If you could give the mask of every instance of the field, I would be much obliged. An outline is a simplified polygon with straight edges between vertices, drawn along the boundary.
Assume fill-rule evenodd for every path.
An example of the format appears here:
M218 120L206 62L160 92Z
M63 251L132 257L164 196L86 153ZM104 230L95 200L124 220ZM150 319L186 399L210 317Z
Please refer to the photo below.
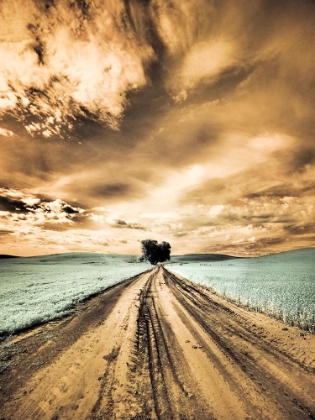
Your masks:
M151 265L144 263L138 263L136 257L130 256L83 253L69 253L27 258L0 258L0 335L11 333L69 314L77 303L114 285L149 269ZM266 313L287 323L314 332L315 328L315 247L258 258L235 258L224 255L193 255L173 256L167 266L169 270L192 281L211 288L217 293L223 296L257 311Z
M303 420L315 418L314 390L315 386L315 335L283 323L264 314L246 309L193 282L178 277L163 267L156 267L140 275L125 281L79 304L68 316L10 336L0 338L0 368L1 372L0 403L0 418L4 420L90 419L127 420L215 420Z
M258 311L266 313L291 325L296 325L306 330L315 332L315 247L257 258L233 258L225 256L194 255L183 257L174 257L168 267L173 272L203 285L210 287L219 294Z
M68 254L59 254L42 257L0 259L0 335L10 333L63 316L69 313L77 303L124 280L147 270L151 266L143 263L137 263L135 257L100 254L82 253L72 253Z

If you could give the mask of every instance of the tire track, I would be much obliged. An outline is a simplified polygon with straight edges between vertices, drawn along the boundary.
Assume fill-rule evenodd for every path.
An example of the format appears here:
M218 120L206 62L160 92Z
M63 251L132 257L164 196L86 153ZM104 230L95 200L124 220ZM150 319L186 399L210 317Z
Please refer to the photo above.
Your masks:
M206 419L210 420L213 418L205 401L200 398L198 400L198 405L196 405L196 397L194 394L196 387L189 376L189 363L185 358L177 341L176 336L165 319L165 315L161 311L157 287L159 283L158 268L153 274L148 282L141 295L140 302L138 324L138 348L143 350L145 347L147 356L146 363L150 373L150 381L155 410L156 417L161 420L168 419L194 419L199 420Z
M1 409L1 414L6 419L37 420L57 418L63 420L73 418L85 419L90 418L106 418L106 411L113 418L114 413L124 412L125 405L121 398L126 398L126 409L130 408L130 412L137 414L138 402L135 398L129 398L129 384L127 380L126 364L132 356L133 337L135 336L137 311L134 304L140 290L147 281L149 274L142 274L136 278L124 289L119 289L122 293L106 318L92 329L81 336L56 359L48 366L43 365L30 379L23 388L18 388L14 395L5 404ZM102 310L107 314L106 307ZM13 402L18 400L18 404Z
M293 359L275 349L271 344L266 342L260 337L253 335L242 326L239 321L235 321L233 311L214 302L198 287L178 278L165 270L165 275L169 280L170 287L179 304L179 311L187 311L192 318L200 325L221 351L227 357L245 373L248 379L258 387L260 394L268 396L269 401L276 407L281 407L284 419L314 418L315 411L313 398L315 386L313 378L309 376L310 369L301 368ZM213 353L208 355L213 358ZM296 373L292 377L292 372Z
M13 377L16 386L10 385L10 389L15 389L10 400L6 399L0 410L0 419L47 420L65 420L73 418L96 420L197 420L298 420L315 418L315 402L313 397L315 388L314 369L303 365L264 338L263 329L259 330L249 325L250 317L242 317L235 306L211 298L211 293L184 279L180 279L162 267L157 267L122 286L117 286L117 291L106 295L93 306L93 299L86 307L86 314L81 310L74 325L93 314L93 327L85 327L73 342L66 345L63 351L38 369L18 386L19 377ZM25 353L25 365L35 357ZM71 333L69 324L65 330L65 334ZM107 301L110 309L106 308Z
M225 325L225 329L226 331L238 336L239 338L251 343L262 351L270 353L276 357L279 357L279 351L272 343L261 340L261 334L257 334L255 330L250 330L249 332L248 326L243 326L244 320L229 308L222 305L212 300L210 296L205 293L201 288L187 281L183 281L165 269L168 277L172 280L172 286L177 288L180 292L182 294L197 307L202 307L205 312L209 315L215 313L217 317L212 317L212 321L218 326L222 325L218 316L221 312L225 317L225 314L231 315L229 318L229 325ZM292 362L292 366L296 366L297 364L308 373L315 374L315 367L306 366L290 355L282 352L281 356L285 362Z

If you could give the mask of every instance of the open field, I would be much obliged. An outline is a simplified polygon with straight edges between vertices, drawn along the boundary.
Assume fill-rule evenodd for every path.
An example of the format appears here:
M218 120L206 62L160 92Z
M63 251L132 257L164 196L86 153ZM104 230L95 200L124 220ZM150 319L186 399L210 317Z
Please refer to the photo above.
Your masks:
M12 363L1 375L0 403L2 419L178 419L304 419L315 418L315 336L256 312L247 311L199 286L169 273L165 268L159 267L120 284L90 300L78 305L74 313L62 320L52 322L2 341L0 357Z
M150 269L150 265L146 263L136 263L136 257L131 256L88 253L67 253L42 256L21 258L6 258L0 259L0 336L8 334L64 316L70 313L76 304L120 282Z
M237 258L221 255L202 254L173 257L168 267L174 273L185 277L196 283L210 287L222 296L257 311L266 313L291 325L295 325L307 331L315 332L315 248L308 248L255 258Z

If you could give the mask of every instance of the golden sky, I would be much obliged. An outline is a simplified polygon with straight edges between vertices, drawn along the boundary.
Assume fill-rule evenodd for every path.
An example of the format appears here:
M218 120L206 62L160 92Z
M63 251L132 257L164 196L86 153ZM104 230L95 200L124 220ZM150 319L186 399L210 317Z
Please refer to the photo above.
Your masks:
M251 256L305 247L315 246L315 1L306 0L0 0L0 253L31 255L73 251L89 251L139 254L141 239L165 240L171 244L173 254L209 252Z

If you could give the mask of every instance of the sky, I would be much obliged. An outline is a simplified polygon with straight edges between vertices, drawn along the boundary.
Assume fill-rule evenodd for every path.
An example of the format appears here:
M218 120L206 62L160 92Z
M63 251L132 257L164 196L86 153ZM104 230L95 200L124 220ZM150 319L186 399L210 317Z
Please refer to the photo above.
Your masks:
M309 0L0 0L0 254L31 255L78 251L130 254L140 254L140 240L147 239L170 242L173 254L198 253L221 253L242 256L257 256L294 249L315 246L315 1Z

